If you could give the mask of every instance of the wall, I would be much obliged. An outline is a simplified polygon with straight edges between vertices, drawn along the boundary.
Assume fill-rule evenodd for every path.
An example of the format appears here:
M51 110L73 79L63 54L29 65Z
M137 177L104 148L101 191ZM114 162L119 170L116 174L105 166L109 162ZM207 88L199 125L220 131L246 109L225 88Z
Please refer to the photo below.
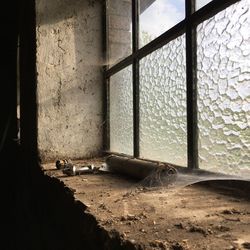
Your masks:
M57 158L64 157L73 159L97 156L102 148L102 36L102 0L52 0L48 1L42 0L36 0L37 24L37 69L38 127L38 146L42 161L53 160Z

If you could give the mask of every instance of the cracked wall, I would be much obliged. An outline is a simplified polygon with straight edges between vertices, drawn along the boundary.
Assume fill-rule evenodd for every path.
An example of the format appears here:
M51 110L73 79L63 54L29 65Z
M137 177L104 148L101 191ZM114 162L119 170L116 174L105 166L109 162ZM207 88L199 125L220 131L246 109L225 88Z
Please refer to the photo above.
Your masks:
M74 159L91 157L99 155L102 145L102 36L102 0L52 0L48 1L42 0L36 0L37 28L37 87L38 109L38 145L42 161L53 160L60 157L65 157Z

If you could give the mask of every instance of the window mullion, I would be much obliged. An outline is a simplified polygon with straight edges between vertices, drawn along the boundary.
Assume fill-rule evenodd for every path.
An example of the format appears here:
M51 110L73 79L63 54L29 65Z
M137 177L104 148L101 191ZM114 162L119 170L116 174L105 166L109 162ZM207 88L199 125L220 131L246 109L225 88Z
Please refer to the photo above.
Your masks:
M187 126L188 164L188 168L194 169L198 168L198 136L197 115L197 55L196 32L196 27L192 25L191 18L192 15L195 11L195 0L186 0L186 73L187 95Z
M109 94L110 96L109 85L109 77L106 77L104 73L103 76L103 81L104 85L103 92L103 125L104 123L103 130L103 147L104 151L109 151L110 149L110 106L109 99L110 101ZM107 9L108 0L105 0L103 4L103 17L102 15L103 23L103 55L106 62L108 62L109 58L109 34L108 29L109 31L108 12L108 7ZM108 64L103 65L103 72L106 72L108 69Z
M139 157L139 59L134 57L133 62L133 129L134 149L134 157ZM133 54L137 52L139 48L139 0L133 0L132 3L132 40L133 38L132 44L132 48Z

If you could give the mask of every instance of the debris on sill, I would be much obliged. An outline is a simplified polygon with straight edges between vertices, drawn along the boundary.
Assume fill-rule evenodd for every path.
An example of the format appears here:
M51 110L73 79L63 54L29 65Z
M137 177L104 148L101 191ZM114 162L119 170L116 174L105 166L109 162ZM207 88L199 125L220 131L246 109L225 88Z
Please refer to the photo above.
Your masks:
M75 166L71 160L62 159L64 160L57 160L56 163L56 167L58 170L62 170L63 173L69 176L72 176L84 174L91 173L95 174L100 172L107 171L106 165L105 163L99 166L95 166L94 164L86 164L82 166Z

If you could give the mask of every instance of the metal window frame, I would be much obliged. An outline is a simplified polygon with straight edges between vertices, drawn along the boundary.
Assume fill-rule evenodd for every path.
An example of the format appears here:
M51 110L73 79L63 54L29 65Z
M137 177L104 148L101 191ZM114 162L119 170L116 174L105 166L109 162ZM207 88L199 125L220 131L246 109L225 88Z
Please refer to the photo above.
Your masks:
M134 158L138 158L140 154L139 151L139 140L140 142L139 135L139 109L140 111L139 104L140 97L139 94L139 58L135 57L132 64L133 70L133 123L133 146ZM138 50L139 48L139 1L137 0L132 0L132 51L134 55Z
M186 77L187 117L187 150L188 160L187 165L189 169L198 169L198 137L197 114L197 58L196 29L197 25L212 17L221 11L235 3L241 0L229 0L225 1L217 0L213 0L198 10L195 9L196 0L185 0L185 19L143 47L139 49L139 0L132 0L132 54L117 63L110 68L107 66L104 67L104 129L104 152L120 155L125 155L118 152L111 152L110 149L109 100L109 81L110 77L128 66L132 64L133 74L133 129L134 155L130 157L140 158L139 131L140 122L139 119L140 115L139 114L140 109L139 104L140 93L139 88L139 60L155 51L181 35L185 33L186 35ZM108 17L108 0L105 0L104 9L104 27L103 27L105 39L104 44L104 51L105 59L108 63L109 56L108 53L109 49L108 26L109 28Z

